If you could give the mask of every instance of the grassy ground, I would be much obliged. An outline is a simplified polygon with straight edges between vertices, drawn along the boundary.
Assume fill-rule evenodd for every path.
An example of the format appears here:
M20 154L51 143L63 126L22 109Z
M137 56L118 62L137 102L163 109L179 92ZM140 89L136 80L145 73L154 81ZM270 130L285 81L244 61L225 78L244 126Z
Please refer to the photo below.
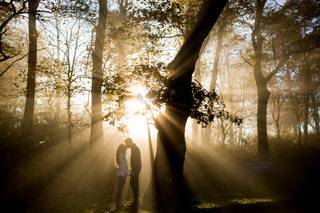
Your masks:
M317 197L319 197L320 187L320 150L312 146L299 146L284 142L277 142L277 144L271 144L272 152L272 159L260 168L253 167L258 160L244 153L240 150L221 147L206 147L190 148L186 156L185 175L197 201L194 207L190 212L317 212ZM1 169L1 199L3 212L56 213L87 213L114 212L114 201L116 178L113 163L113 152L116 148L116 144L100 145L92 147L84 146L74 150L70 156L65 153L66 146L58 145L39 150L31 154L23 160ZM153 212L142 205L137 211L129 208L131 193L127 182L124 193L125 207L120 212ZM143 190L148 182L145 177L141 177ZM142 176L148 176L148 172L144 172Z

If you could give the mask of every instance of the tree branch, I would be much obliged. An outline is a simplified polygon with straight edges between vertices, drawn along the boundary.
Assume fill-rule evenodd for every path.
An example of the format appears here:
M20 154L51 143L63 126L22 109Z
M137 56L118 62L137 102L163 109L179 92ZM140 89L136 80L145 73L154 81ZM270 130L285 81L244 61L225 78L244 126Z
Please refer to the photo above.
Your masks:
M194 71L194 67L199 55L199 52L203 42L221 13L227 1L228 0L217 1L207 0L204 1L199 14L198 24L194 27L189 35L186 39L179 51L173 60L168 66L170 69L174 70L174 74L176 78L178 78L186 73L190 74Z
M15 60L9 65L0 73L0 77L2 77L15 63L21 60L27 56L29 55L29 51L28 53ZM42 48L37 50L40 51L46 48Z
M246 63L251 66L253 67L254 66L246 57L245 59L245 55L244 57L241 50L240 51L240 55L245 62Z
M29 53L26 54L19 58L15 60L9 65L0 73L0 77L2 77L15 63L21 60L27 56L28 56Z
M315 49L317 49L317 47L311 47L313 48L306 49L302 49L294 51L291 52L286 54L284 57L274 69L273 71L268 74L265 78L266 81L268 82L281 68L290 58L290 56L291 56L295 54L307 52L311 51Z

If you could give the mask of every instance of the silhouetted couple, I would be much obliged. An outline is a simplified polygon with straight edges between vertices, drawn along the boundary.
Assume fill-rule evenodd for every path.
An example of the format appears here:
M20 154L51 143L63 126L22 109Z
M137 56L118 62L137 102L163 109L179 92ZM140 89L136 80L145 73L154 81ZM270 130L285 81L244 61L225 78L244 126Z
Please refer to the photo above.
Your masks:
M133 201L131 205L132 208L136 208L138 207L139 195L139 174L141 170L141 157L139 148L133 142L131 138L128 138L124 140L125 144L120 144L117 149L116 154L117 171L118 181L117 185L116 204L116 209L119 209L122 205L122 193L123 189L126 179L127 175L130 175L130 184L132 189L133 195ZM131 170L129 173L128 169L126 157L126 151L127 147L131 149L131 156L130 160Z

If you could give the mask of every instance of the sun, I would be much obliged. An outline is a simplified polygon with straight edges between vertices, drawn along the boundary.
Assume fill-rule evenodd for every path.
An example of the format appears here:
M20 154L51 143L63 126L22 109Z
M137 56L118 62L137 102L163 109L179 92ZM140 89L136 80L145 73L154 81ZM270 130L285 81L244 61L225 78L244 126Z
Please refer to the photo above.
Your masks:
M147 92L148 94L148 90L144 87L140 85L135 85L128 89L131 94L131 98L126 101L125 103L126 119L125 123L128 128L128 134L133 138L137 140L144 140L147 136L149 118L150 118L149 114L148 105L149 100L146 97Z
M148 101L146 97L148 90L144 87L140 85L137 85L130 87L128 90L130 94L131 98L126 101L125 103L125 107L127 115L132 116L130 115L145 114L147 113L147 109Z

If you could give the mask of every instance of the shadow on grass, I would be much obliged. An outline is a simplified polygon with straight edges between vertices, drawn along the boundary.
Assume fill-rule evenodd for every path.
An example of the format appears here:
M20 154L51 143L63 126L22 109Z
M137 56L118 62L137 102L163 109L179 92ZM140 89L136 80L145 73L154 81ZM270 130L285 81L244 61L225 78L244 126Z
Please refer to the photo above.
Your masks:
M319 208L317 208L315 203L306 203L302 201L292 200L275 200L272 198L242 198L240 199L234 199L217 201L211 202L202 202L195 206L187 212L194 213L204 213L208 212L219 213L236 213L240 212L249 213L291 213L314 212L319 212ZM157 213L161 211L146 209L142 206L140 208L136 209L131 208L128 203L125 203L123 207L119 210L115 210L115 206L111 205L106 209L88 209L83 212L90 213L152 213Z
M233 213L238 212L253 213L286 213L318 212L319 208L315 208L315 206L311 203L307 203L302 201L300 202L296 200L274 200L271 198L252 198L248 199L234 199L227 201L202 203L198 205L194 208L192 212L220 212Z

